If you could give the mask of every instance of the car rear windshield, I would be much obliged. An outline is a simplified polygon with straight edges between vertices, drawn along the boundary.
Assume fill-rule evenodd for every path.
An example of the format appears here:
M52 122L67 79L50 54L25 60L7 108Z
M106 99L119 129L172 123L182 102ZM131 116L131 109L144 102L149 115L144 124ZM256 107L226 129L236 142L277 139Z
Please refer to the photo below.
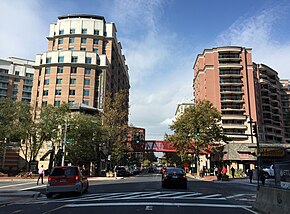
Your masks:
M184 174L184 170L179 168L174 168L172 169L166 169L166 174L174 174L172 173L180 174Z
M66 176L73 175L77 175L77 168L73 168L73 167L71 168L54 168L51 174L51 176Z

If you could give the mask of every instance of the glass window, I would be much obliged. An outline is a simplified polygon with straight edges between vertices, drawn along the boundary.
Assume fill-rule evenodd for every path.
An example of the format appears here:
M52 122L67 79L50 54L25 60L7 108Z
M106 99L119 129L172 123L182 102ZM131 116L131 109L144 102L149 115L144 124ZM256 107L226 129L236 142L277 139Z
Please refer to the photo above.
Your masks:
M71 78L70 80L70 84L76 84L76 78Z
M88 105L89 105L89 100L83 100L83 104Z
M71 67L71 72L69 73L77 73L77 67Z
M99 40L98 39L94 39L93 43L96 44L98 44Z
M84 85L90 85L90 79L84 79Z
M18 76L19 76L20 72L19 71L15 71L15 75Z
M75 29L70 29L70 34L75 34Z
M97 55L98 53L98 48L94 48L93 50Z
M87 29L85 28L82 29L82 34L87 34Z
M61 78L57 78L56 84L62 84L62 79Z
M81 47L80 50L82 51L86 51L86 48L85 47Z
M84 96L89 96L89 90L84 90L83 93Z
M75 89L70 89L69 91L69 95L75 95Z
M17 95L18 93L18 91L13 91L13 95Z
M97 65L100 65L100 59L97 59Z
M46 63L51 63L51 57L47 57L49 58L46 58Z
M74 100L69 100L68 103L70 106L74 105Z
M55 100L54 105L55 106L60 106L60 100Z
M77 62L78 61L78 57L77 56L73 56L71 61L73 62Z
M91 69L89 68L85 68L85 74L90 74L91 73Z
M47 106L47 101L42 101L42 106L44 106L42 107Z
M43 90L43 96L47 96L48 94L48 90Z
M57 67L57 73L63 73L63 67Z
M81 38L81 43L84 44L86 43L86 38Z
M31 78L35 77L34 76L34 74L28 73L26 73L26 77ZM40 71L40 76L41 74L41 69Z
M60 89L56 89L55 94L56 95L61 95L62 90Z
M13 87L14 89L18 89L18 84L14 84Z
M21 80L18 78L14 78L14 82L19 82Z
M85 63L87 63L91 64L91 57L85 57Z
M58 57L58 62L64 62L64 58L65 57L62 56Z
M96 30L95 28L94 33L95 35L99 35L99 30Z
M74 47L69 47L69 50L74 50Z
M49 85L49 79L45 79L44 81L44 85Z
M45 74L50 74L50 67L46 67L45 70Z
M63 39L61 38L58 39L58 44L63 44Z
M63 35L64 34L64 30L62 29L60 30L59 31L59 35Z
M70 39L69 37L69 43L71 43L69 44L74 43L74 38L72 36Z

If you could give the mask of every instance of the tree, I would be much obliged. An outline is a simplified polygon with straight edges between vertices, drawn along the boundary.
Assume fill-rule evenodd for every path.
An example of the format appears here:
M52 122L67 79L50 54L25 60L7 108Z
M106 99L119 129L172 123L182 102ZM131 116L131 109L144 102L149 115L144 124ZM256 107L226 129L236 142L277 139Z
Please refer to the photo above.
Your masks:
M112 155L112 160L113 164L118 164L126 162L129 158L128 153L132 150L127 144L128 119L128 102L129 96L128 91L122 90L114 94L111 93L106 96L104 100L104 109L103 107L104 112L102 115L103 126L105 130L106 134L106 140L108 144L109 151Z
M81 113L77 113L72 115L69 121L70 129L67 135L67 139L71 143L67 144L66 150L69 154L67 158L74 165L80 165L89 162L96 162L100 160L100 156L99 151L103 142L104 142L103 130L101 125L101 121L99 117L85 114Z
M170 127L174 132L174 134L166 137L169 141L173 142L173 144L176 149L178 154L181 158L182 161L186 160L190 151L194 152L197 159L197 164L199 164L199 155L207 151L210 146L214 146L218 142L220 142L226 138L222 135L221 117L221 113L215 108L211 102L207 100L202 100L204 101L199 101L192 106L186 109L183 115L179 116ZM197 170L199 167L197 165Z

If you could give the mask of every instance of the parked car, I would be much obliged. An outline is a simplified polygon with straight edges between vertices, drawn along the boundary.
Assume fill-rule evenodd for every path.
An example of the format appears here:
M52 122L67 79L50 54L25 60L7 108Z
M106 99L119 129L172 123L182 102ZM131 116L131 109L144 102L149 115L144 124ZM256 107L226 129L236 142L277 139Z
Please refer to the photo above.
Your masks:
M169 167L171 168L166 168L166 169L162 177L162 188L173 186L179 186L185 189L187 189L187 180L186 175L184 170L180 168L173 168Z
M272 164L271 166L263 168L262 170L264 171L264 175L266 179L271 178L269 177L274 177L275 176L274 171L274 167Z
M115 171L118 177L122 177L130 175L129 174L128 170L124 167L126 166L117 166L115 169Z
M86 176L82 175L80 168L76 166L63 166L61 167L54 167L51 172L48 178L48 181L46 190L46 194L47 198L51 198L55 193L59 193L74 192L78 194L79 195L83 195L81 194L88 191L89 184Z

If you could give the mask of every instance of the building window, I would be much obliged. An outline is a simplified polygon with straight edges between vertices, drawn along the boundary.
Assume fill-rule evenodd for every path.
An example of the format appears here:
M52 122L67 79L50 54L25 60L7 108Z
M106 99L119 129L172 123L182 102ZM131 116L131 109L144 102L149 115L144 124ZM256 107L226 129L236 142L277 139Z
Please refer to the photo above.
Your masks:
M93 50L97 55L98 53L98 48L94 48Z
M64 58L65 57L62 56L58 57L58 62L62 62L60 63L64 62Z
M42 101L42 107L48 106L47 105L47 101Z
M26 77L31 78L35 77L34 76L34 74L28 73L26 73ZM40 76L41 74L41 69L40 71Z
M63 44L63 39L61 38L58 39L58 44L61 45L59 44Z
M57 73L63 73L63 67L57 67Z
M83 96L89 96L89 90L84 90L83 92Z
M46 58L46 63L51 63L51 57L47 57L49 58Z
M15 75L18 76L19 76L20 72L19 71L15 71Z
M60 100L55 100L54 102L54 106L60 106Z
M98 39L94 39L93 42L93 44L98 44L99 40Z
M91 64L91 57L85 57L85 63Z
M61 95L62 90L60 89L56 89L55 94L56 95Z
M95 28L94 33L95 35L99 35L99 30L96 30Z
M70 80L70 84L76 84L76 78L71 78Z
M77 67L71 67L70 73L77 73Z
M82 29L82 34L87 34L87 29L85 28Z
M90 74L91 73L91 69L89 68L85 68L85 74Z
M64 30L62 29L60 30L59 31L59 35L63 35L64 34Z
M48 90L43 90L43 96L48 96Z
M18 89L18 84L14 84L13 87L14 89Z
M69 95L75 95L75 89L70 89L69 91Z
M49 85L50 81L49 79L45 79L44 81L44 85Z
M74 105L74 100L69 100L68 103L70 106Z
M18 78L14 78L14 82L19 82L21 80Z
M58 50L63 50L63 48L62 47L58 47Z
M13 91L13 95L17 95L18 93L18 91Z
M82 51L86 51L86 48L85 47L81 47L80 50Z
M72 36L70 39L69 37L69 42L70 44L74 43L74 38Z
M100 65L100 59L97 59L97 65Z
M61 78L57 78L56 84L62 84L62 79Z
M45 74L50 74L50 67L46 67L45 70Z
M69 47L69 50L74 50L74 47Z
M89 105L89 100L83 100L83 104L88 105Z
M90 79L84 79L84 85L90 85Z
M84 44L86 43L86 38L81 38L81 43Z
M75 34L75 29L70 29L70 34Z
M78 57L77 56L73 56L71 60L73 62L77 62L78 61Z

